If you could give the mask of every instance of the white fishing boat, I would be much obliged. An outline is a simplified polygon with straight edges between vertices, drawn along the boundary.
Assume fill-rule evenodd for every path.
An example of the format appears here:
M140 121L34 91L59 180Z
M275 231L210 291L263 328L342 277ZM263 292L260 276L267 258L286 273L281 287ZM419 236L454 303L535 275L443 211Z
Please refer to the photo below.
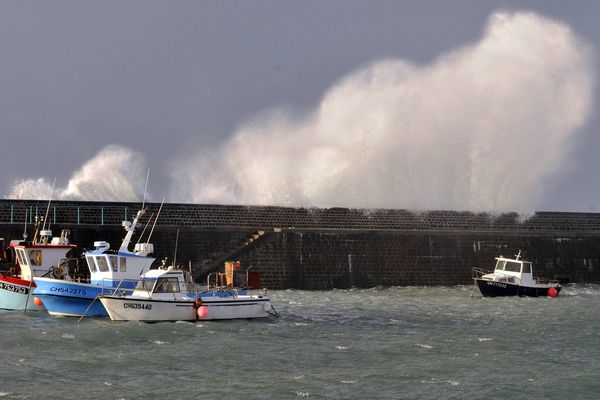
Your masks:
M473 269L474 274L473 278L482 295L487 297L506 296L527 296L532 297L545 296L556 297L560 293L561 287L558 281L534 277L533 270L531 262L520 259L521 253L520 250L514 258L506 258L501 256L496 258L496 264L493 272L491 273L478 268Z
M187 272L170 266L148 271L137 281L135 289L131 295L120 295L117 289L116 294L106 295L100 295L99 298L112 321L144 321L148 322L167 321L184 321L207 320L264 318L275 313L265 289L235 288L231 286L217 287L208 287L203 292L196 286Z

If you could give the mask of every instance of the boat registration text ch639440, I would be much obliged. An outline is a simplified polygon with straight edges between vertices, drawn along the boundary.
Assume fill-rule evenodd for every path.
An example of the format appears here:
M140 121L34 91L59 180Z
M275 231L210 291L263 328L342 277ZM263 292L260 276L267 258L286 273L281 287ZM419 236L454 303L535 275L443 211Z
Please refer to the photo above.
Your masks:
M132 309L151 310L152 308L152 304L131 303L123 303L124 308L128 309Z

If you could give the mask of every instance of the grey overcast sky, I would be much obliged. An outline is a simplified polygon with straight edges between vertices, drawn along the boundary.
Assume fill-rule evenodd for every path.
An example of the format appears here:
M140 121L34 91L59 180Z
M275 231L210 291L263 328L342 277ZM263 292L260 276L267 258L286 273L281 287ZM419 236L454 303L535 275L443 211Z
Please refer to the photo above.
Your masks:
M150 168L149 196L156 201L250 204L498 210L600 212L600 121L596 86L600 45L600 1L426 1L291 1L135 1L38 1L4 0L0 2L0 197L47 197L48 187L56 177L55 197L128 201L143 191L146 168ZM512 50L536 53L519 64L504 65ZM503 82L481 97L487 81L481 78L493 69L492 78ZM463 116L457 106L469 101L473 103ZM496 61L491 48L509 52ZM493 22L498 12L508 16L508 22ZM130 188L113 189L126 179ZM533 16L520 19L514 13Z

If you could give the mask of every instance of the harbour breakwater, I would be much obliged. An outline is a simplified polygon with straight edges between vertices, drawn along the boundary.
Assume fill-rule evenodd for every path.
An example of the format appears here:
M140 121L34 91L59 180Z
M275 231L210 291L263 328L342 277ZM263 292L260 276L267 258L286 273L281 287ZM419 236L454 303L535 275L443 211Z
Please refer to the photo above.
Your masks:
M202 281L209 272L221 269L225 260L240 260L243 266L260 272L262 286L273 289L295 288L308 290L355 287L470 284L472 267L493 268L494 256L511 256L521 249L523 257L534 262L534 274L569 282L600 283L600 214L543 212L524 217L514 213L495 214L446 211L415 212L385 209L370 210L338 208L318 209L259 206L164 204L155 226L153 226L160 204L147 203L148 210L134 240L143 232L142 242L151 234L158 263L163 257L192 269L196 281ZM36 218L44 218L56 236L63 229L69 229L71 242L89 249L97 239L108 241L113 249L118 248L124 234L121 222L132 219L142 203L124 203L60 201L52 202L25 200L0 200L0 235L5 241L22 238L25 228L31 239Z

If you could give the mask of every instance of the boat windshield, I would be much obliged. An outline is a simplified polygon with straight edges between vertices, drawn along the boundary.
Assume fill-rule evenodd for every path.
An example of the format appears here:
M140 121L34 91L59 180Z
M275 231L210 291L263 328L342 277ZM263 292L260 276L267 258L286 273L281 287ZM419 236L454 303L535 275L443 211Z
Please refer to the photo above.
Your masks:
M507 261L504 270L507 271L512 272L516 272L520 273L521 271L521 264L522 263L518 262Z
M179 284L177 278L159 278L156 285L154 289L154 293L179 293Z
M94 258L90 256L86 256L86 260L88 265L88 267L91 273L94 273L96 270L95 264L93 259Z
M107 272L110 270L106 256L102 255L103 256L95 256L95 258L98 268L100 272Z
M495 269L504 271L521 273L521 262L506 260L498 260Z
M23 249L17 249L17 253L19 264L23 266L28 265L27 258Z
M137 282L135 289L136 290L138 290L151 291L156 281L155 280L151 280L145 279Z

